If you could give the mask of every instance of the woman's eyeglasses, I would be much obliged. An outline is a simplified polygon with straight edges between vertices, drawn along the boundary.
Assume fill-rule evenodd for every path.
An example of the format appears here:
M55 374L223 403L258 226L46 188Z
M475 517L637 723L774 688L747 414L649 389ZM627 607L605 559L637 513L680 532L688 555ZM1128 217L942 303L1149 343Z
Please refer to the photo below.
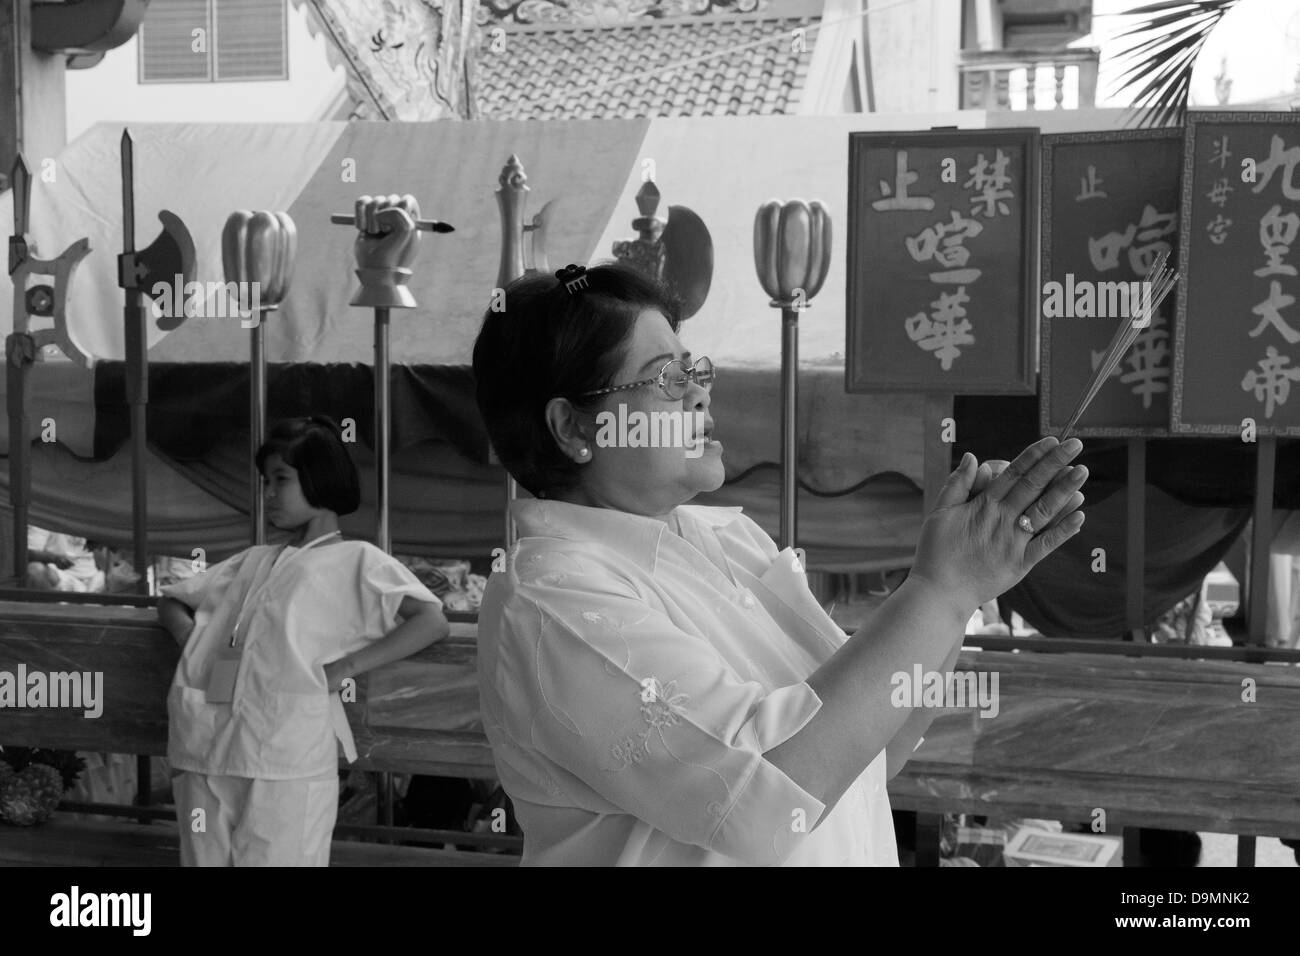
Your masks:
M656 377L632 383L610 387L580 394L576 398L583 399L656 384L670 401L680 401L685 395L689 384L693 382L703 388L706 392L710 391L716 376L714 367L709 357L701 356L689 367L683 360L672 360L665 364Z

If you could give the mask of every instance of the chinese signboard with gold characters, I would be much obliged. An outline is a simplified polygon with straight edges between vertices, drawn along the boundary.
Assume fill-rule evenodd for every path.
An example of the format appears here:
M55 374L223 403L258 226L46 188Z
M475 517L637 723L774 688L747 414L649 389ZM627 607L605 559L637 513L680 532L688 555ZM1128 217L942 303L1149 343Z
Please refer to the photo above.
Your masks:
M1042 286L1040 340L1040 429L1045 434L1057 434L1067 424L1077 402L1106 353L1118 324L1126 318L1141 323L1142 329L1072 431L1078 436L1167 436L1169 427L1174 299L1168 297L1149 319L1141 312L1141 284L1157 255L1168 252L1170 264L1176 263L1183 139L1178 129L1084 133L1044 136L1042 151Z
M1180 271L1183 277L1178 303L1171 430L1183 434L1300 436L1300 192L1300 115L1293 113L1190 113L1184 152Z
M846 387L849 392L900 390L963 394L1033 393L1032 326L1036 304L1032 293L1033 247L1037 209L1037 131L1032 129L849 134L849 182L848 295Z

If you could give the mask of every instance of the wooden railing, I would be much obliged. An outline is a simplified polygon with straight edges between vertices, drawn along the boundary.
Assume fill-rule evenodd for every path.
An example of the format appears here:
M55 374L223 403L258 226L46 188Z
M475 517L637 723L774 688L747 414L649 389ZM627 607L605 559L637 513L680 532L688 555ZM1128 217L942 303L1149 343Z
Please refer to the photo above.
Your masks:
M1077 109L1090 108L1095 105L1099 52L1095 50L1066 50L1046 51L1018 50L963 51L958 67L960 75L960 109L1012 110L1013 77L1018 91L1020 81L1016 71L1025 71L1025 110L1047 110L1064 108L1067 89L1077 84ZM1036 95L1039 75L1051 75L1052 91L1049 98L1043 99ZM1077 79L1071 84L1067 71L1069 67L1077 68Z

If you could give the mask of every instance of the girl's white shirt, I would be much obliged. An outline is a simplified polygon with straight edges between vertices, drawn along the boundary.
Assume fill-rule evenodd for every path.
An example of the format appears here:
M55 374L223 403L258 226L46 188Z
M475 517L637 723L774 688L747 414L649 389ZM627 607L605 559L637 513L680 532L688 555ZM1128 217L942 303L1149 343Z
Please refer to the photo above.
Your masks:
M318 775L338 767L338 743L349 760L355 759L354 744L340 695L328 693L324 665L357 651L397 627L400 603L407 596L441 606L441 602L404 565L367 541L347 541L300 549L284 556L279 545L252 547L190 579L161 589L163 594L183 602L195 611L195 627L183 650L169 695L169 761L175 770L265 779L293 779ZM241 652L234 699L230 704L208 704L206 689L212 662L227 648L237 619Z
M509 554L505 571L491 575L480 612L478 665L482 714L499 775L524 828L524 864L647 865L898 865L882 750L825 817L826 807L762 755L802 729L822 705L806 678L848 638L816 601L791 549L779 552L769 536L738 509L682 506L674 512L681 534L654 518L551 501L523 500L511 505L522 538Z

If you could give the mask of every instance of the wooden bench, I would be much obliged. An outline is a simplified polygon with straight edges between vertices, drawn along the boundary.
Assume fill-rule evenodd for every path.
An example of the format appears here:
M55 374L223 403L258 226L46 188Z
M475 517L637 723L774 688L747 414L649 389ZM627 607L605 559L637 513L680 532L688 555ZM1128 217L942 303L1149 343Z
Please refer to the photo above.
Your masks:
M1104 810L1106 832L1132 835L1138 826L1300 838L1300 669L1289 665L1075 653L1032 653L967 649L960 657L959 670L998 675L998 715L983 719L975 709L945 711L935 720L921 748L889 787L892 805L928 816L945 812L1025 816L1090 823ZM0 669L103 670L105 711L99 720L72 719L52 711L0 711L0 741L20 745L150 754L166 753L166 693L178 655L174 642L156 625L152 609L0 604ZM476 778L494 777L490 750L478 719L473 624L456 623L452 638L408 660L368 675L364 704L349 710L364 769ZM917 859L936 862L934 839ZM1243 681L1253 681L1254 701L1244 700Z
M102 716L87 719L81 711L45 709L0 709L0 743L17 746L164 756L167 742L167 694L179 656L177 644L158 624L153 608L0 601L0 671L16 672L21 663L30 672L99 671L103 676ZM405 661L378 670L361 679L358 703L347 708L359 752L356 769L473 778L495 778L491 752L478 720L473 624L452 622L452 637ZM159 860L151 848L175 846L172 825L63 821L58 829L43 827L30 831L0 826L0 862L36 859L42 834L51 833L51 861L66 859L75 835L84 827L87 853L102 858L106 836L122 832L121 859ZM406 865L439 865L455 858L456 865L517 865L521 840L511 837L497 842L514 844L515 855L382 845L370 850L351 841L334 841L340 860L374 859L377 852L392 863L410 857Z
M1105 833L1125 835L1125 862L1133 860L1137 827L1202 831L1254 836L1300 837L1300 668L1290 665L1076 653L1037 653L967 650L960 657L958 669L998 675L999 713L984 719L973 709L946 711L930 726L923 745L889 787L892 806L926 814L959 813L1040 818L1086 823L1104 819ZM1239 843L1239 863L1253 865L1253 840Z

